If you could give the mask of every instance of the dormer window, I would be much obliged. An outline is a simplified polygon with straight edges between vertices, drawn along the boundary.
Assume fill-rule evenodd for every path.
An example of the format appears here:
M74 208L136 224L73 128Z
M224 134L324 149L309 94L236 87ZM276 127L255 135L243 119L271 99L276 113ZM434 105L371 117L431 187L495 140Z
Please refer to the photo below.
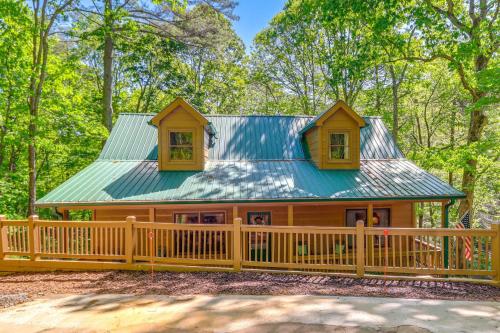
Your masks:
M349 133L345 132L331 131L329 134L329 159L333 161L344 160L350 160L349 141L350 143L349 137Z
M193 144L193 131L182 131L176 130L174 131L169 131L169 159L172 161L193 161L194 157Z
M158 131L158 170L163 171L175 170L184 171L195 171L204 170L206 160L208 159L209 143L211 134L215 135L215 130L205 117L192 106L181 98L176 98L173 102L151 119L151 124L157 127Z

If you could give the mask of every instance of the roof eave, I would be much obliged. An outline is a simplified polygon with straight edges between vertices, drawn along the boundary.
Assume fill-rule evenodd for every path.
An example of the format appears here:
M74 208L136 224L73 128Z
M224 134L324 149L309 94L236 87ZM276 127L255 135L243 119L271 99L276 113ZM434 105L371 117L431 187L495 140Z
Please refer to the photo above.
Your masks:
M163 205L186 204L218 204L222 203L226 204L239 203L260 203L293 202L301 202L305 203L310 202L353 202L358 201L362 202L369 201L422 201L435 200L437 201L455 199L462 199L467 196L463 193L459 194L453 195L427 196L400 196L384 197L348 198L290 198L268 199L235 199L199 200L168 200L160 201L156 200L148 201L109 201L87 202L36 202L35 206L39 208L45 208L67 206L105 206L142 205Z

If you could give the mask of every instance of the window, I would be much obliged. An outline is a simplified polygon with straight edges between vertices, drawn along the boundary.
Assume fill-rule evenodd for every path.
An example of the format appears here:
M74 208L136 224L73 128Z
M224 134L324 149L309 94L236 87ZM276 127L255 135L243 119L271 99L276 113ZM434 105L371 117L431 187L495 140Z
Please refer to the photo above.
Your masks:
M271 261L271 235L266 232L250 232L248 235L247 241L250 246L250 253L249 253L251 261ZM247 223L250 225L271 225L271 212L247 212Z
M174 213L174 222L181 224L225 224L226 217L225 212L190 212L188 213Z
M204 212L200 213L200 219L201 223L206 224L225 224L225 213L223 212Z
M199 222L199 213L177 213L175 214L174 215L174 222L178 224L198 224Z
M170 131L169 134L169 159L175 161L192 161L194 156L193 151L193 132L189 131Z
M332 160L349 160L349 137L348 133L342 132L330 132L329 151L329 158Z
M390 208L373 208L373 227L390 227ZM356 227L356 220L361 220L365 222L365 226L367 226L367 209L346 209L346 227Z
M390 208L374 208L373 211L372 222L373 220L373 227L379 227L384 228L390 227ZM364 221L365 227L367 227L367 209L346 209L346 227L356 227L356 221L360 220ZM385 236L375 235L373 238L373 246L377 247L380 246L385 246ZM351 243L348 243L349 247L353 247ZM387 245L390 246L390 239Z

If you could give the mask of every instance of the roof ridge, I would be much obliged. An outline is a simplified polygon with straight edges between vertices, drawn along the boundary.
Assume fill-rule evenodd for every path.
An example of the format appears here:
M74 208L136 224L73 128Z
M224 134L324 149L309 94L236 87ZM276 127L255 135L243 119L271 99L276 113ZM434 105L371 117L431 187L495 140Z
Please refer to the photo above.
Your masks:
M309 115L295 115L277 114L273 115L259 114L242 114L244 115L238 114L205 114L206 116L213 117L285 117L296 118L300 117L305 118L310 118L315 116Z
M203 114L204 116L215 117L279 117L302 118L313 118L316 116L314 115L294 115L276 114L272 115L260 114L247 114L249 115L243 114L245 115L237 114ZM127 115L150 116L154 116L158 113L145 113L125 112L121 112L117 115ZM380 119L383 117L381 116L360 116L363 118L375 118Z
M296 162L294 161L303 162L309 162L313 163L311 159L301 158L297 158L295 159L240 159L236 160L222 159L208 159L207 162L219 162L223 163L246 162L251 162L249 163L258 162ZM96 162L114 162L118 163L123 162L156 162L158 161L155 159L114 159L100 158L100 157L93 161ZM404 157L400 158L361 158L360 160L361 162L380 161L401 161L405 160L407 161L411 161ZM342 170L341 168L337 170Z

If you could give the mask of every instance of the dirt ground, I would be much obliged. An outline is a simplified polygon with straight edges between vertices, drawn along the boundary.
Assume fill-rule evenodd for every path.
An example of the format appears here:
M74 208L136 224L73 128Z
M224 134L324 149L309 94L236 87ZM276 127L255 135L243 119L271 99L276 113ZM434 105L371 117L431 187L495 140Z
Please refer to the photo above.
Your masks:
M0 295L19 295L20 302L41 296L60 294L123 294L146 295L226 295L230 294L247 295L306 295L367 296L424 299L500 301L500 287L460 282L433 282L388 280L367 278L363 279L316 275L284 274L274 274L247 272L235 273L210 273L206 272L188 273L157 272L153 274L146 272L111 271L109 272L61 272L39 273L16 273L0 275ZM10 297L4 297L8 303L17 303ZM2 302L0 297L0 308Z

